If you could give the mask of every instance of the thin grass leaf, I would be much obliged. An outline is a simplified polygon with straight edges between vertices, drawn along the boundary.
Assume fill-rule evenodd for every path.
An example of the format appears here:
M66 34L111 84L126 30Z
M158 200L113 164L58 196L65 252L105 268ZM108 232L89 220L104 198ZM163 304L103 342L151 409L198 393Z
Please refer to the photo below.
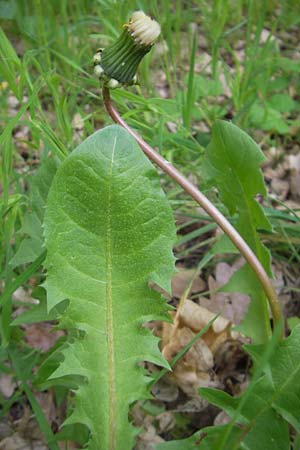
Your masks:
M29 211L24 215L21 228L18 233L25 236L10 261L10 266L14 268L22 264L25 264L33 261L41 255L44 251L43 247L44 239L43 240L42 224L44 216L46 200L52 181L58 166L58 161L48 155L42 162L39 168L35 174L30 185L29 204Z
M21 387L24 391L29 401L39 426L45 437L50 450L59 450L55 437L49 424L39 404L36 399L34 394L30 388L26 377L23 370L19 363L19 359L20 357L15 349L11 349L9 353L12 363L17 375L19 380L21 380Z
M46 252L45 251L38 257L28 266L26 270L16 277L16 278L4 291L0 298L0 305L2 305L9 300L9 299L14 292L21 286L31 277L34 275L43 262L46 256Z
M195 59L197 40L197 35L195 32L193 36L191 55L190 60L190 64L188 80L188 86L184 104L183 107L183 122L185 127L189 130L191 125L192 109L194 105L195 99L194 79Z
M17 80L18 76L23 73L22 64L10 42L6 36L2 28L0 26L0 73L2 76L8 83L11 90L20 102L23 94L22 92L23 88L22 83L22 76L18 83Z

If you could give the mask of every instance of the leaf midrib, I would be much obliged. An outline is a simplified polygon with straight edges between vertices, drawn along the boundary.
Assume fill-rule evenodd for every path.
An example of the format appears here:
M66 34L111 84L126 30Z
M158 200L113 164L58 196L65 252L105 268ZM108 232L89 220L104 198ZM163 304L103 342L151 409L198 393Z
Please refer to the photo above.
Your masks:
M108 377L108 400L109 408L108 437L108 446L109 450L114 450L116 445L116 432L115 428L116 422L115 418L116 406L115 370L114 340L113 323L113 311L112 288L112 245L111 247L112 231L111 204L112 192L112 176L115 150L117 138L115 137L112 151L110 168L108 186L108 199L107 222L106 245L106 268L107 274L106 297L106 317L107 339Z

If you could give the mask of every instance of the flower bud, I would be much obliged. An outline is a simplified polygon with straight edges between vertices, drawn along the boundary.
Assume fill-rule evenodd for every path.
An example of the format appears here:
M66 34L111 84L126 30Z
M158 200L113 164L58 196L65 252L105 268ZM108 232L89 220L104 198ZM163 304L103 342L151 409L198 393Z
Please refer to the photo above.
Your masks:
M94 56L94 66L95 74L109 87L113 88L136 83L136 72L139 64L142 59L151 49L160 32L160 28L159 24L141 11L135 11L132 15L128 23L124 25L124 30L117 40L107 48L98 51Z

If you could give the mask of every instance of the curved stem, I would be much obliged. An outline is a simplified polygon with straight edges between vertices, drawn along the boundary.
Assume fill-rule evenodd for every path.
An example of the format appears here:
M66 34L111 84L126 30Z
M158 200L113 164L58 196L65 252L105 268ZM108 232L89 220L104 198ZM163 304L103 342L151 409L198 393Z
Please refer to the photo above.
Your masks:
M268 299L274 322L274 327L278 323L282 321L283 317L280 304L271 281L262 265L252 250L237 231L223 215L209 200L203 193L186 178L181 173L159 154L134 131L133 131L121 117L118 112L113 106L111 102L109 88L103 87L103 97L105 106L109 114L113 120L127 130L136 140L145 154L165 172L179 184L214 220L229 238L244 257L254 271L262 286Z

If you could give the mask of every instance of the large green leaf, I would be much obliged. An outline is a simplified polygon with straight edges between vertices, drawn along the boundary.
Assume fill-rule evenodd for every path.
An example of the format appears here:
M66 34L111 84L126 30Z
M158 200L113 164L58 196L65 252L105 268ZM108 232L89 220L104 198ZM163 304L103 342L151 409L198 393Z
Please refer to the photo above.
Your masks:
M48 271L47 283L48 309L52 308L64 299L69 299L69 305L63 317L62 326L79 330L78 335L64 352L64 361L51 377L79 375L85 379L76 391L73 414L67 419L67 424L82 423L89 428L91 435L88 445L89 450L125 450L133 447L136 432L128 420L129 405L138 399L148 397L147 385L149 380L139 362L145 360L167 366L158 349L157 340L147 328L143 327L144 322L159 318L168 320L167 305L158 293L149 288L148 283L151 279L169 292L170 278L174 269L172 245L175 239L175 230L171 209L163 193L155 170L129 134L118 126L111 126L93 135L83 143L63 162L56 175L49 193L45 218L45 233L47 252L46 267Z
M255 253L268 273L270 273L270 256L268 251L259 240L257 229L271 230L271 226L261 207L255 198L259 194L265 195L266 191L260 167L261 162L265 159L262 153L256 144L247 134L231 123L218 120L214 125L212 131L212 139L207 149L203 166L203 173L210 183L217 187L221 198L231 215L238 213L237 229ZM256 343L266 342L270 334L269 313L266 298L262 288L253 271L246 265L239 271L235 273L226 287L226 291L238 291L251 295L252 299L248 312L240 329ZM224 251L228 250L228 246L223 239ZM219 245L217 250L221 250Z

